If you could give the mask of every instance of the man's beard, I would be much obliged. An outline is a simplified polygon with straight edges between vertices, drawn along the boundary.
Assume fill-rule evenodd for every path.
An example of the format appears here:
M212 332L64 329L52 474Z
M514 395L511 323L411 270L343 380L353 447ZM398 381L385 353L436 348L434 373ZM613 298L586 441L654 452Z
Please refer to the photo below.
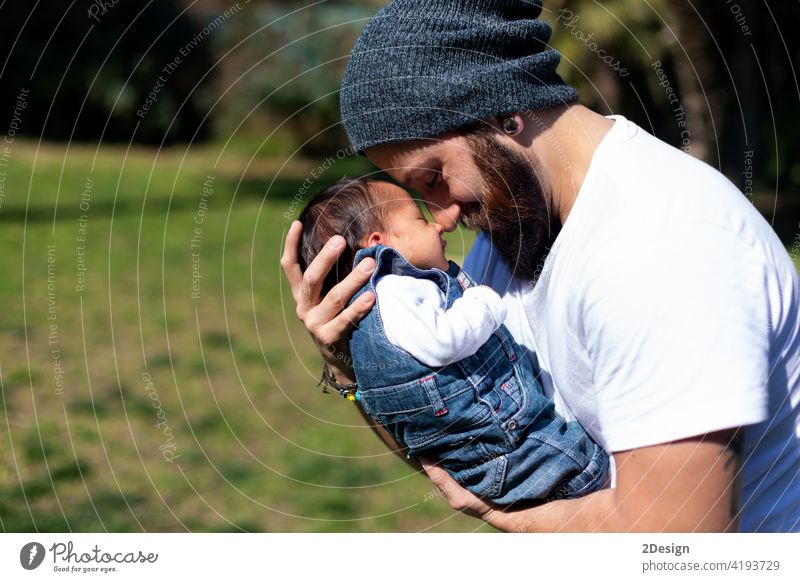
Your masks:
M463 205L461 221L468 228L486 231L514 276L525 281L535 282L541 271L547 255L561 228L559 219L552 216L548 204L550 197L545 195L536 169L532 163L520 154L498 142L491 134L481 132L467 136L472 150L472 156L484 182L483 201Z

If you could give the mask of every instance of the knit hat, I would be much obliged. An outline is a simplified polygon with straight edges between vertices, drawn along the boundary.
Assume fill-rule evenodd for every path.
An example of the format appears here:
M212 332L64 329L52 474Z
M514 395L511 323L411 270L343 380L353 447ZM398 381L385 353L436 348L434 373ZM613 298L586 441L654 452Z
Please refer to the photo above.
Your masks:
M547 46L551 31L550 26L537 18L543 9L539 0L394 0L378 12L367 24L354 46L345 70L340 97L342 121L355 150L360 152L373 146L436 136L489 117L575 102L578 92L563 82L555 71L561 54Z

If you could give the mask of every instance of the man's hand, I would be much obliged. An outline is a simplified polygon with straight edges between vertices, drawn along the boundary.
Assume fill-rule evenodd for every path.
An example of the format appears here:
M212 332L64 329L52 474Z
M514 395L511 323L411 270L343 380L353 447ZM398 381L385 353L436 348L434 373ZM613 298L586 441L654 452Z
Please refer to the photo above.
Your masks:
M504 531L533 532L577 531L582 532L608 531L621 532L641 531L650 532L680 531L685 532L705 532L736 531L739 508L738 484L741 471L741 433L735 430L726 430L674 442L616 453L617 473L617 488L598 491L578 499L554 501L535 508L508 511L485 502L462 487L441 468L423 462L423 468L454 509L479 518Z
M371 258L363 259L356 268L321 300L319 296L322 284L329 271L336 263L345 247L345 240L340 236L333 236L303 274L298 259L298 250L302 233L302 224L295 220L290 227L286 238L284 251L280 262L291 287L296 304L297 317L303 322L338 383L343 384L355 382L347 339L350 331L370 310L374 303L373 293L366 292L352 305L344 309L347 302L369 279L375 268L375 261ZM407 450L396 442L389 432L367 416L360 405L358 409L365 421L385 444L405 462L415 470L420 470L419 462L406 457Z
M368 281L375 267L375 261L370 258L365 259L342 281L331 289L325 297L320 299L321 287L325 278L338 259L345 247L345 240L340 236L333 236L303 274L298 261L298 250L303 228L299 221L294 221L287 234L284 251L280 262L291 288L296 305L296 314L306 327L317 347L339 383L355 382L347 340L350 331L372 308L374 301L373 293L365 293L351 306L344 308L349 299Z
M436 465L433 460L426 458L421 458L421 465L433 484L444 494L453 509L483 520L492 523L492 514L500 509L496 506L491 505L463 487L442 468ZM498 515L503 522L503 514L501 510ZM498 525L493 524L500 529L506 529Z

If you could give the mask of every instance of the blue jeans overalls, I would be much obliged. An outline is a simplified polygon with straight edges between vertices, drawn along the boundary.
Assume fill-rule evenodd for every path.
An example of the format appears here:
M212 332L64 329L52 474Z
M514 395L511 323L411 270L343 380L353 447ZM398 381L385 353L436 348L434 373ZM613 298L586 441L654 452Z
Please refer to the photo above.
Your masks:
M387 429L399 443L408 448L408 456L427 456L433 458L459 482L474 493L500 504L537 500L578 497L602 487L608 467L608 457L577 422L567 422L556 413L552 401L545 397L524 349L517 345L505 326L501 326L475 354L438 369L428 367L388 341L380 317L381 304L377 295L374 307L353 332L350 345L358 387L358 401L368 415ZM370 280L353 298L351 303L367 290L374 292L377 280L388 273L433 280L444 293L448 310L472 281L453 261L447 273L437 269L421 270L408 263L395 249L380 245L357 251L355 264L366 257L374 257L377 266Z

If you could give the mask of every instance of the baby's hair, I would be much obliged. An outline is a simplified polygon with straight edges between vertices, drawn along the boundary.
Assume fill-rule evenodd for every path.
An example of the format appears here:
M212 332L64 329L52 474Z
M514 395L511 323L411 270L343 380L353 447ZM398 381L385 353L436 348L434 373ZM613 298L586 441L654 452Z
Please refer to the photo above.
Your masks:
M299 262L304 272L332 235L341 235L346 240L346 246L339 259L324 280L321 292L323 296L334 286L351 272L356 252L361 248L363 239L371 233L384 229L387 204L377 200L370 188L377 180L365 177L343 178L320 192L312 199L300 214L299 219L303 226Z

